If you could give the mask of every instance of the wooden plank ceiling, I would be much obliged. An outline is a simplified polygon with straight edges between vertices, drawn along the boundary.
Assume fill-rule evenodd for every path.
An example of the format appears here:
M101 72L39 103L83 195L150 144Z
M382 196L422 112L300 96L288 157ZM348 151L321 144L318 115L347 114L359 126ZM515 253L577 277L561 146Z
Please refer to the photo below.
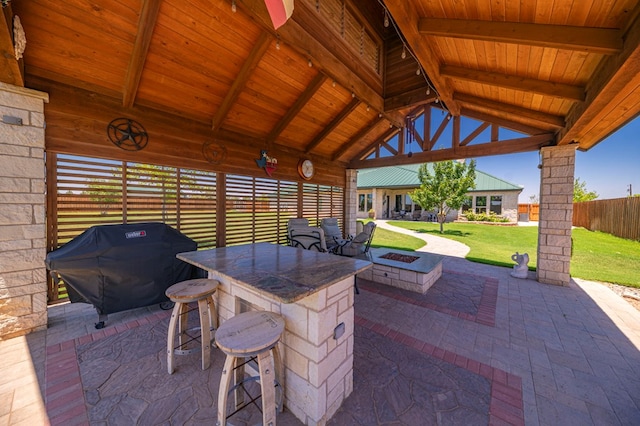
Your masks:
M61 84L118 100L124 108L142 107L209 125L214 137L232 143L245 137L352 168L536 150L545 145L578 143L580 149L588 149L636 116L640 110L640 7L637 0L527 0L516 2L493 0L295 0L294 16L274 31L263 0L15 0L5 7L0 29L2 82L39 89ZM422 151L409 156L403 149L405 117L430 116L433 109L444 110L442 125L425 124L426 138L414 133ZM460 135L460 116L475 118L485 128L505 127L524 133L522 138L500 141L496 130L486 142L475 137L482 134ZM15 60L13 49L14 14L19 16L28 41L24 59ZM447 125L453 128L445 149L431 150ZM401 142L394 145L387 141L400 132ZM393 156L383 157L381 147Z

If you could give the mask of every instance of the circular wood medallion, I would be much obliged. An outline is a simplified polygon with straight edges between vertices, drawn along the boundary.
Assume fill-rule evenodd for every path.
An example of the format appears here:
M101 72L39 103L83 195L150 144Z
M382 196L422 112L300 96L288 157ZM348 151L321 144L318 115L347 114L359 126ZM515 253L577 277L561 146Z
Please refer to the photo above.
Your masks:
M209 140L211 141L206 141L203 145L202 150L204 158L211 164L220 164L225 161L227 154L226 147L219 143L214 140Z

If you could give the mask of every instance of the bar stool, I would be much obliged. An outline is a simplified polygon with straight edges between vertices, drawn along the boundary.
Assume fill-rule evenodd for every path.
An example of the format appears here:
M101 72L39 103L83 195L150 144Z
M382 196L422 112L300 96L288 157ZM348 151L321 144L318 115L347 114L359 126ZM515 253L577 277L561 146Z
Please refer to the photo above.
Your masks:
M226 424L227 419L257 399L257 397L245 404L243 397L239 391L246 381L259 380L261 389L263 426L272 426L276 424L276 404L279 412L282 410L283 388L283 371L277 345L285 326L283 317L275 313L262 311L239 313L222 324L216 332L216 344L226 355L219 388L218 399L217 425L222 426ZM244 378L244 365L257 360L259 376ZM229 394L235 390L235 409L231 414L227 414L227 401ZM276 403L276 386L280 386L281 392L280 402ZM234 385L230 388L232 376L236 379ZM247 362L244 358L251 358Z
M214 338L213 330L217 329L217 314L214 302L213 296L219 284L218 280L206 279L193 279L176 283L168 288L165 293L170 300L175 303L169 325L167 343L167 365L168 373L172 374L174 370L173 363L173 356L190 354L196 351L198 347L190 347L189 343L200 340L202 359L202 370L208 369L210 365L210 357L211 343ZM188 313L195 310L199 309L200 331L199 336L190 334L196 329L187 330L188 320ZM174 346L176 330L176 325L179 330L178 339L178 346ZM197 308L189 309L188 303L197 302Z

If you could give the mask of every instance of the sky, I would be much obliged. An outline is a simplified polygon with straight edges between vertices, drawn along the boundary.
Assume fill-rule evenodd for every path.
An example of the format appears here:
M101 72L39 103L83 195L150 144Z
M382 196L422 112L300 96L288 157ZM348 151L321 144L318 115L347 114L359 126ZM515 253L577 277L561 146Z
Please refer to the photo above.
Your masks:
M640 193L640 116L587 151L576 151L575 177L586 183L587 192L595 191L600 199L622 198L629 195L629 184L634 195ZM519 195L519 203L530 203L532 195L539 199L540 171L539 167L539 151L523 153L476 158L476 168L481 171L523 187L523 191ZM463 117L461 124L461 139L471 133L477 126L479 122ZM440 144L451 144L450 124L433 149L437 149ZM527 136L506 130L504 137L501 132L501 140ZM436 129L442 119L433 114L432 121L432 133ZM486 134L481 134L476 140L484 142L489 138L487 129ZM421 115L416 121L416 129L422 129ZM420 152L415 147L413 152Z
M575 178L579 178L581 182L586 182L586 191L595 191L598 195L598 199L622 198L629 195L629 184L634 194L640 193L640 116L587 151L576 151ZM539 152L534 152L487 157L480 157L476 159L476 169L524 187L519 197L519 203L528 203L532 195L539 196L540 171L537 167L539 160Z

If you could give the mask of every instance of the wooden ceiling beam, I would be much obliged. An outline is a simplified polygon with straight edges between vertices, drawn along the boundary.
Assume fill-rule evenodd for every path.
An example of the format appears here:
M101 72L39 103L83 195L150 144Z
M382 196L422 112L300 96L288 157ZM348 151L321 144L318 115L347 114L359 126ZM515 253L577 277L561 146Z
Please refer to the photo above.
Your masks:
M427 103L434 102L437 98L436 94L430 93L428 96L425 88L418 88L398 95L387 98L385 98L384 103L385 112L394 111L407 108L412 108Z
M434 94L446 105L448 110L454 115L460 115L460 108L453 98L453 89L444 76L440 73L440 64L435 53L426 39L418 30L419 14L415 7L414 2L403 0L385 0L384 4L409 45L438 93Z
M363 161L362 159L370 155L373 150L376 150L378 156L379 152L379 147L383 141L385 142L398 133L400 129L393 126L387 130L377 139L368 145L355 156L359 161ZM397 156L393 156L392 158L397 158ZM355 167L358 168L364 168L362 167Z
M566 116L566 126L558 132L557 143L561 145L579 142L581 149L588 149L596 144L606 137L608 133L588 131L598 122L603 111L610 111L615 108L615 99L620 93L631 92L638 87L633 84L640 72L640 2L630 14L632 18L626 27L628 31L624 34L624 46L622 52L618 55L604 58L595 71L587 87L587 96L585 102L574 105Z
M482 133L485 130L491 126L491 123L487 122L482 122L479 126L464 139L458 143L461 146L466 146Z
M269 33L262 31L230 88L219 108L216 112L212 121L212 128L215 132L220 128L231 108L246 85L254 70L257 66L271 43L272 38Z
M297 21L300 14L307 13L304 2L298 2L291 18L276 31L282 43L286 43L305 58L311 59L314 66L319 68L322 72L334 80L343 87L355 94L357 98L366 103L377 111L384 112L384 100L382 96L382 81L373 85L367 81L366 72L359 69L354 70L348 66L343 58L336 56L333 51L323 44L324 40L317 39L311 34ZM244 9L266 31L276 34L266 8L264 0L237 0L238 9ZM401 125L403 119L397 114L390 113L384 115L396 125ZM347 61L353 66L359 62L354 59Z
M443 133L449 123L452 116L449 112L442 120L438 128L434 134L433 137L429 137L426 142L427 142L425 149L427 151L432 150L434 146L437 142Z
M331 159L334 161L339 160L345 153L359 142L363 138L375 128L384 118L378 116L372 120L366 125L355 135L347 142L343 144L338 150L334 152Z
M480 110L489 109L499 113L503 113L512 116L521 117L529 121L535 121L542 127L550 128L547 130L557 130L563 127L565 123L564 117L558 116L503 103L458 92L453 96L460 104L475 110L480 109Z
M276 125L269 134L266 139L267 145L271 144L297 115L313 97L328 78L322 73L318 73L303 92L297 99L293 105Z
M434 162L467 158L508 154L534 151L538 150L542 147L552 145L554 141L554 135L550 133L502 141L449 148L413 153L411 157L407 155L401 156L397 156L381 157L373 159L360 159L351 161L348 165L348 168L356 169L422 163ZM371 146L368 151L371 152Z
M0 17L0 67L3 71L0 77L1 82L17 86L24 87L24 77L22 68L19 61L16 59L15 52L13 34L13 15L10 4L3 9L3 13Z
M308 154L321 143L323 139L327 137L339 124L345 120L352 111L359 106L361 102L358 98L353 98L351 102L344 108L340 112L330 123L326 125L320 133L307 145L305 149L305 153Z
M420 34L433 36L459 38L501 43L521 44L535 46L611 55L619 53L623 46L622 36L620 30L607 28L581 27L535 23L502 22L482 20L452 19L422 18L418 22L418 30Z
M549 133L545 129L516 122L495 115L473 110L463 107L461 113L461 115L481 121L484 121L525 134L534 135Z
M137 26L138 30L126 74L123 89L123 106L128 107L132 107L135 101L141 77L157 19L162 0L144 0L142 6Z
M516 76L497 73L466 68L448 65L443 65L440 70L440 75L456 80L462 80L466 81L522 91L537 93L543 95L566 99L574 101L583 101L585 98L585 90L583 87L545 81Z

